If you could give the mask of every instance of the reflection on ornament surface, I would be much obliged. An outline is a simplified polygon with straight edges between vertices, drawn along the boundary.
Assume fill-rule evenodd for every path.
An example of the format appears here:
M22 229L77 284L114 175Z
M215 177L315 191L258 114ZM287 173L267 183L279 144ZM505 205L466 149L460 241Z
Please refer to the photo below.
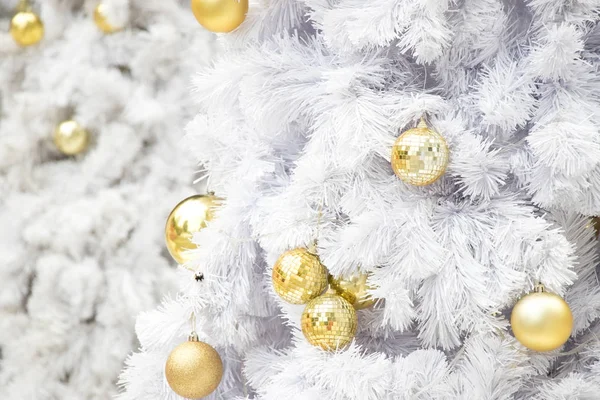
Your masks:
M197 248L196 244L192 242L193 235L207 226L207 223L211 221L217 208L222 204L223 199L217 197L211 194L207 195L196 195L188 197L175 206L168 217L165 228L165 236L166 244L170 254L178 263L183 264L191 260L190 250Z
M37 15L30 11L22 11L15 14L11 21L9 30L11 35L17 44L23 47L35 45L43 39L44 33L44 26L41 20Z

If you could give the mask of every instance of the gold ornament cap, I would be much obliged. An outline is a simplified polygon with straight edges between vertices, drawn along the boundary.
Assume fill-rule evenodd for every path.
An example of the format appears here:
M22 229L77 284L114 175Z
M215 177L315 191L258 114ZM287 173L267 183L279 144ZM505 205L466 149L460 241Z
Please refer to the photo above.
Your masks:
M16 13L11 20L9 31L15 42L20 46L25 47L34 45L40 42L44 36L44 26L40 18L27 7L23 7L23 9Z
M562 297L546 291L543 285L537 285L534 291L521 298L514 306L511 316L511 325L515 338L526 347L534 351L545 352L554 350L562 346L570 337L573 327L573 316L569 306Z
M348 277L335 277L331 275L329 277L329 284L331 289L337 294L341 296L352 304L356 310L369 308L377 301L367 292L373 288L368 281L370 274L366 273L358 273Z
M283 300L293 304L304 304L318 296L327 288L327 280L328 274L327 270L320 261L319 257L305 248L298 248L287 251L280 256L273 267L272 278L273 285L276 292Z
M99 3L96 7L93 15L94 21L97 27L103 32L107 34L112 34L123 30L123 27L111 25L108 21L106 10L106 5L103 3Z
M212 194L207 195L194 195L187 198L178 203L170 213L167 219L165 227L165 239L167 248L172 257L180 264L184 264L191 260L192 256L189 251L198 247L192 241L193 235L206 227L209 222L213 219L215 211L222 205L223 199L219 198Z
M356 312L352 304L342 297L336 294L331 293L327 293L310 301L306 306L301 319L301 326L303 334L309 343L328 351L341 349L347 346L354 338L357 328L358 322Z
M191 0L191 8L194 15L197 20L203 27L212 32L219 33L225 33L230 32L237 28L245 19L249 7L248 0Z
M406 131L398 137L392 149L391 165L394 172L400 179L409 184L420 186L430 185L439 179L445 172L449 159L449 150L445 139L438 133L429 127L422 117L417 127Z
M59 151L66 155L76 155L82 153L87 149L89 142L89 132L85 129L77 122L73 120L68 120L59 124L54 131L53 139L56 146Z
M206 343L199 341L197 335L191 333L190 340L179 345L172 351L167 360L165 368L165 376L168 383L172 390L180 396L191 399L201 398L207 396L216 390L219 385L223 375L223 366L221 358L218 352L211 346Z

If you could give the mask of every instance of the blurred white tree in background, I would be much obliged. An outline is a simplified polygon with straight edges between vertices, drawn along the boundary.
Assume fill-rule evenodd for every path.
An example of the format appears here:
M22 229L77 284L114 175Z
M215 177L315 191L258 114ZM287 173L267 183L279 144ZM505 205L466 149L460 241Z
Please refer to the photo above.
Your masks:
M138 346L133 330L134 315L153 306L174 287L175 265L163 246L163 225L169 210L183 197L195 192L191 185L195 167L179 148L184 124L196 111L190 100L190 73L209 60L214 49L213 38L195 22L187 1L139 0L104 0L108 21L124 29L114 34L105 34L94 24L93 13L100 1L64 0L31 1L33 11L39 15L45 26L44 40L33 47L19 47L7 31L17 0L0 0L0 47L0 311L0 399L72 400L107 399L117 392L116 379L126 355ZM74 119L89 131L92 140L86 152L73 157L60 154L51 138L58 123Z

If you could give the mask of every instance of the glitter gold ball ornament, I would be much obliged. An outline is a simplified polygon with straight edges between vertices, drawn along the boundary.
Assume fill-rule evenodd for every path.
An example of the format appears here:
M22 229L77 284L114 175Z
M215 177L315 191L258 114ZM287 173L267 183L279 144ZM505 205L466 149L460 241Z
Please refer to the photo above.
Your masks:
M347 300L358 310L367 308L373 305L376 300L367 291L374 288L368 284L368 280L369 274L359 273L348 277L335 277L331 275L329 277L329 283L330 287L333 291Z
M281 255L274 265L272 275L272 280L276 293L284 300L293 304L304 304L318 296L326 289L328 272L326 268L321 263L318 256L305 248L297 248L292 250L287 251Z
M218 33L224 33L231 32L240 25L244 20L248 11L248 0L191 0L191 6L194 16L203 27L210 31Z
M9 30L11 35L17 44L23 47L35 45L43 39L44 33L44 26L40 18L27 7L23 7L23 10L14 15L11 21Z
M66 155L76 155L81 153L86 150L89 142L89 132L81 126L78 122L72 120L68 120L59 124L54 131L53 139L55 144L59 151Z
M201 230L206 227L208 222L212 220L216 209L221 205L223 200L211 194L206 195L195 195L187 198L178 203L168 216L165 228L165 234L166 244L170 254L178 263L183 264L190 260L191 256L189 250L198 248L192 241L193 234Z
M440 134L428 127L424 119L421 119L417 127L406 131L397 139L392 149L391 165L396 175L402 180L407 183L418 186L423 186L431 184L437 180L444 174L449 158L449 151L446 141Z
M352 304L342 297L336 294L329 292L312 300L307 304L301 318L301 323L302 331L308 342L325 350L334 350L343 348L351 342L355 335L357 327L357 317L356 312Z
M106 13L106 5L103 3L99 3L96 7L94 11L94 16L93 14L94 21L98 28L104 33L109 34L115 33L123 29L122 27L112 25L108 21Z
M223 366L222 361L217 351L211 346L203 342L200 342L195 334L192 334L189 341L183 343L176 347L170 354L167 360L165 368L165 375L168 383L172 390L180 396L191 399L195 399L204 397L216 390L223 376Z
M533 292L521 298L514 307L511 316L511 326L516 339L527 348L535 351L544 352L556 349L563 345L570 337L573 327L573 317L569 305L560 296L545 291L543 285L538 285Z

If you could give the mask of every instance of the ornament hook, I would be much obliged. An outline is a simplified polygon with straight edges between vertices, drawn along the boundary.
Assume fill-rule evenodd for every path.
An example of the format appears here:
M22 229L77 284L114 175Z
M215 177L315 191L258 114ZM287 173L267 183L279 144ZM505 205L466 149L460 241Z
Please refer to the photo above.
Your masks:
M188 337L188 341L197 342L199 341L199 338L196 332L196 318L195 313L193 310L190 317L190 321L192 329L192 330L189 336Z
M534 290L534 292L537 293L541 293L546 292L545 286L540 282L539 282L535 285Z
M20 12L26 12L31 11L31 6L29 2L29 0L19 0L19 2L16 8Z

